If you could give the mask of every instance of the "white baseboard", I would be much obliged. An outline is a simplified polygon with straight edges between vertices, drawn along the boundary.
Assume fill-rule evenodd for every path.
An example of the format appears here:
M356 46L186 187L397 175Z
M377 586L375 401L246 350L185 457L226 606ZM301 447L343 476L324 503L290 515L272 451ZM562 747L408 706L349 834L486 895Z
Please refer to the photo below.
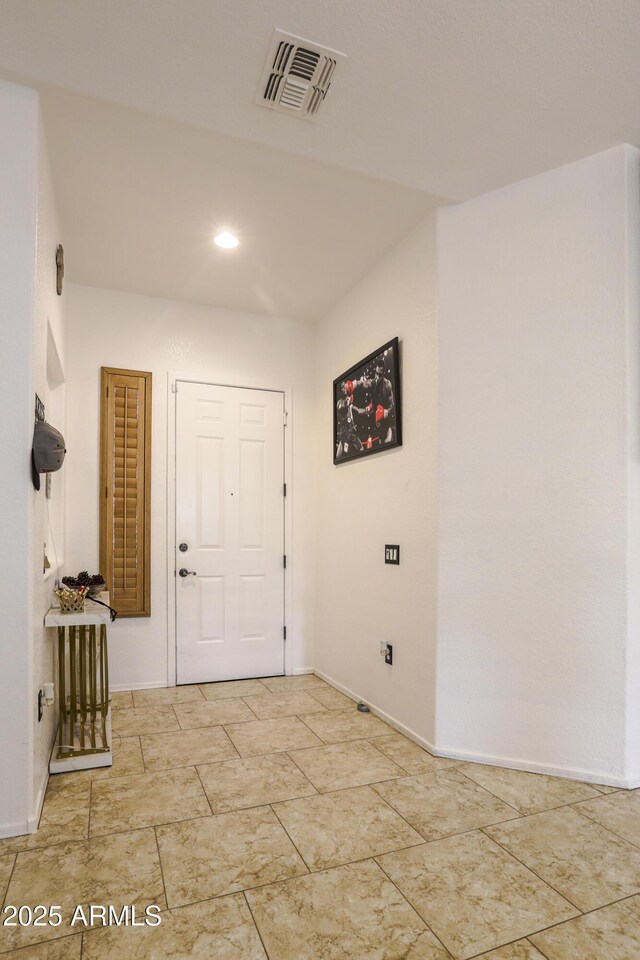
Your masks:
M319 670L314 670L316 674L338 690L357 702L365 702L373 714L377 716L396 730L429 752L435 755L435 750L432 744L414 731L385 712L369 701L365 700L358 694Z
M29 819L27 833L34 833L37 831L40 821L49 779L48 763L47 768L38 792L35 805L35 812Z
M40 823L44 802L49 781L49 762L48 760L36 799L34 813L27 822L27 833L31 834L37 831ZM57 736L57 725L53 725L49 754L49 760L55 748L55 744Z
M463 761L496 766L593 783L597 783L621 789L640 789L640 774L628 778L614 777L609 774L574 768L546 764L514 758L483 754L436 746L374 704L365 700L371 712L399 732L435 756ZM306 667L300 667L293 670L293 676L315 674L335 688L357 702L363 701L362 697L357 693L322 671ZM113 692L159 688L172 686L166 683L148 682L132 685L110 685Z
M514 769L614 787L620 789L637 789L640 785L640 775L625 778L612 776L611 774L540 763L511 758L450 749L436 746L386 713L371 702L364 700L371 712L435 756L444 758ZM357 693L317 669L315 673L336 689L357 701L363 700Z
M432 751L436 756L524 771L609 786L621 789L634 789L633 783L636 778L617 777L605 772L597 772L560 765L545 764L534 761L527 761L516 758L476 753L447 748L436 748Z
M0 824L0 839L6 839L24 835L32 831L29 830L29 820L11 823Z

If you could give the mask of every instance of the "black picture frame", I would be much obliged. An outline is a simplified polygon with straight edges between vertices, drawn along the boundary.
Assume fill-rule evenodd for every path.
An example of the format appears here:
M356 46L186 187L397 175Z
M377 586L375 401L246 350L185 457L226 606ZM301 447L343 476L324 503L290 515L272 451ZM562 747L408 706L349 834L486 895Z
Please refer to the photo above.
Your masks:
M333 381L333 463L337 465L397 447L402 445L401 393L399 351L399 341L396 337L377 349L344 372Z

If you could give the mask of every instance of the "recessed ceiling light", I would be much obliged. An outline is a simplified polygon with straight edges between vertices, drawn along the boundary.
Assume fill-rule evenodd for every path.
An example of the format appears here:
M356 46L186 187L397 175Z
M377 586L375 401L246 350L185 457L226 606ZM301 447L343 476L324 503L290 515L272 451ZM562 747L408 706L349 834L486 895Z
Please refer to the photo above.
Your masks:
M236 248L239 244L238 238L230 232L225 230L221 232L214 237L214 243L218 246L224 249L231 249Z

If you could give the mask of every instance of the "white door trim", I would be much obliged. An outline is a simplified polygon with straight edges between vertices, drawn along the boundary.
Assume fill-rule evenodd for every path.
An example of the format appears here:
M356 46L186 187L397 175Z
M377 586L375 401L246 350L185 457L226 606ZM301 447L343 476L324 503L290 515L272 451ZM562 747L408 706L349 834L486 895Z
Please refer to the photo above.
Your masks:
M167 377L167 644L167 686L175 686L177 674L177 637L175 584L176 518L176 394L173 387L178 382L201 383L216 386L263 390L283 393L287 422L284 434L284 481L287 485L287 495L285 499L285 529L284 548L287 559L287 565L284 571L284 603L287 634L284 651L285 675L293 674L294 652L296 633L294 619L293 596L296 562L293 547L293 498L295 494L292 482L293 451L292 447L293 407L292 390L290 386L254 381L240 383L222 377L185 375L169 371Z

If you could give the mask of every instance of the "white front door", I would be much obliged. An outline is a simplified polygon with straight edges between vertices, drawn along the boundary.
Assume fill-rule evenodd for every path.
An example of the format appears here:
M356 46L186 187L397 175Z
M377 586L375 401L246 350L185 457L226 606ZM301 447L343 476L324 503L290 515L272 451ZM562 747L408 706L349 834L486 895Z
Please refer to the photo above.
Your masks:
M176 576L177 680L179 684L284 674L284 393L177 381L176 426Z

